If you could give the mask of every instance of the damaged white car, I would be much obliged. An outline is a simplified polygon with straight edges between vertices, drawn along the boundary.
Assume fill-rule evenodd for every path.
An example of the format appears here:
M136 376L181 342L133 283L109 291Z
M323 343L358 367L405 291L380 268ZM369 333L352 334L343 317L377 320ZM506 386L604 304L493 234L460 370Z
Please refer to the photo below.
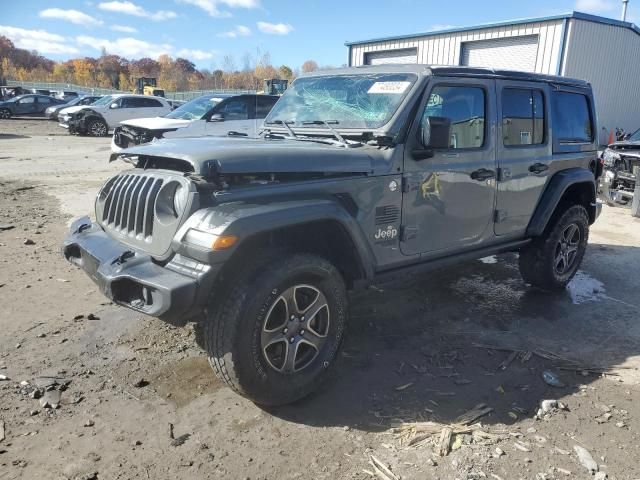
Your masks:
M211 94L196 98L164 116L123 121L115 130L110 147L114 153L119 153L122 149L149 142L161 138L194 137L234 134L251 137L256 136L262 122L278 99L279 96L246 94L240 95L219 95Z

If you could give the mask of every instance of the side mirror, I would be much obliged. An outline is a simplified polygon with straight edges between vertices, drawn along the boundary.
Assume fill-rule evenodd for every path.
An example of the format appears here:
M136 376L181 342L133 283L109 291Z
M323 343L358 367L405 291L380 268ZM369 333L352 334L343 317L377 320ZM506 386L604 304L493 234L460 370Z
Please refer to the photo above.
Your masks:
M224 120L224 114L220 113L216 113L212 115L209 120L211 122L223 122Z
M419 138L421 147L413 151L412 155L415 160L421 160L433 157L435 149L446 149L450 148L449 142L450 134L450 119L445 117L434 117L428 116L423 119L419 133Z
M118 103L113 103L110 105L110 109L115 109L119 108L119 107Z

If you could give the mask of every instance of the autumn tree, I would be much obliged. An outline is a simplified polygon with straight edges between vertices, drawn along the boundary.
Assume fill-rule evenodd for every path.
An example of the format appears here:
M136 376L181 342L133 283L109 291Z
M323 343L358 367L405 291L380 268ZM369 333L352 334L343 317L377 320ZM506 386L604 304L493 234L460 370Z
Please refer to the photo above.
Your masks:
M316 71L319 68L317 62L313 60L308 60L303 63L301 67L301 71L304 73L308 73Z

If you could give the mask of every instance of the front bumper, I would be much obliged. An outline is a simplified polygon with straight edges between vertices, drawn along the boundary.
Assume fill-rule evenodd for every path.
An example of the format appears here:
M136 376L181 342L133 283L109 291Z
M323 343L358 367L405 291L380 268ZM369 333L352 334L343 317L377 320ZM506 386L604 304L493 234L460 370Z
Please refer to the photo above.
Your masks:
M73 222L69 234L64 241L62 251L66 260L84 270L98 286L104 295L116 303L148 315L156 317L173 324L181 325L202 310L203 302L207 296L219 267L204 264L176 255L170 262L163 266L153 261L151 256L135 251L113 239L97 224L91 222L87 216Z

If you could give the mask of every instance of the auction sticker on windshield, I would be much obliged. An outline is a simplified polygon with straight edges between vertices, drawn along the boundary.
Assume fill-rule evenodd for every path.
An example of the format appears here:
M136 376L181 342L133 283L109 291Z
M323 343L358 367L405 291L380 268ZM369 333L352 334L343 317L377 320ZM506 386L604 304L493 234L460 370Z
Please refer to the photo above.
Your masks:
M381 82L375 82L369 89L367 93L372 94L400 94L404 93L407 88L411 85L411 82L405 81L383 81Z

